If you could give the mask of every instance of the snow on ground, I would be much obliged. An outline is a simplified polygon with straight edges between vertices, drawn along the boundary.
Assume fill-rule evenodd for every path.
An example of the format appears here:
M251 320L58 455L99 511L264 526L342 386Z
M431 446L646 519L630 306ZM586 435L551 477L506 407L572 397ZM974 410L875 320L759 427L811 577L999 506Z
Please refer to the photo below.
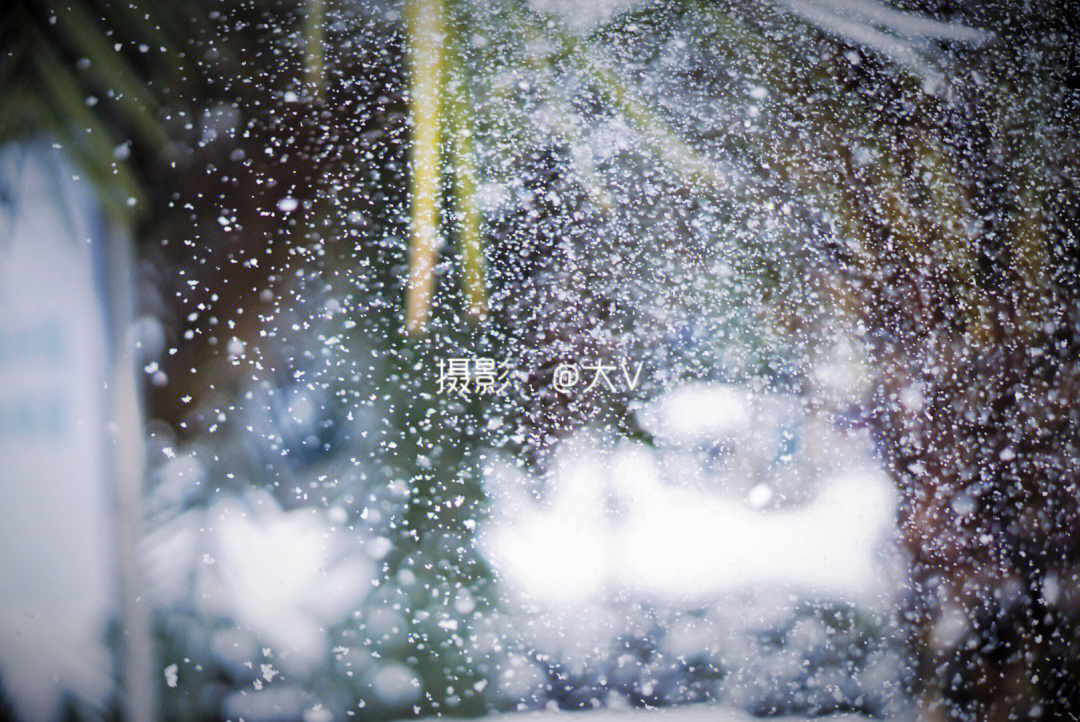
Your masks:
M683 484L670 476L669 450L626 441L607 451L588 435L564 443L538 502L532 492L539 485L509 465L495 468L489 480L495 497L492 519L481 531L481 545L503 580L531 599L567 604L628 591L656 599L704 600L723 593L770 585L864 605L873 603L890 586L881 552L892 526L897 496L889 479L869 456L855 456L847 467L817 481L808 503L767 507L772 494L768 484L754 484L744 496ZM644 422L678 444L694 443L704 438L724 438L736 448L749 427L773 424L775 420L755 416L753 406L731 385L694 383L672 390L643 411Z
M888 479L874 471L855 471L827 481L813 502L801 507L762 512L746 502L664 483L648 450L628 445L605 460L599 454L579 460L578 466L550 488L548 505L521 503L519 514L512 515L485 534L490 559L507 580L532 598L572 601L626 588L657 597L699 598L761 584L781 584L854 602L880 590L878 543L894 509L894 495Z
M657 722L760 722L762 718L754 717L740 710L720 705L704 704L685 705L687 706L650 709L604 709L584 711L568 711L554 710L511 713L484 717L485 722L641 722L648 719ZM836 715L814 718L815 722L854 722L870 719L859 715ZM767 718L769 722L802 722L808 718L789 716Z
M575 0L530 0L529 4L535 11L555 14L572 29L578 32L586 32L597 25L611 19L618 13L644 5L646 0L593 0L587 3L579 2Z
M897 496L867 437L839 430L829 418L806 411L795 396L754 392L734 384L691 382L663 393L642 408L638 419L653 438L650 444L586 430L562 442L545 474L529 474L511 459L493 463L485 472L485 487L491 496L490 515L479 527L478 543L496 573L511 614L508 634L513 644L558 668L562 707L661 705L711 704L672 711L676 720L743 718L734 708L764 714L861 710L886 717L904 713L902 651L895 646L888 623L901 571L892 541ZM661 714L612 712L588 720Z

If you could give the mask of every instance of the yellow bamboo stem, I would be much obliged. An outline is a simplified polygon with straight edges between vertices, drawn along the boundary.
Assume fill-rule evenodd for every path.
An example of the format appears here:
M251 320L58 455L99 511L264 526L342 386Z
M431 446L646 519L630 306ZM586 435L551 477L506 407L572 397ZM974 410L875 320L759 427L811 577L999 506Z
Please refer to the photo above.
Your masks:
M462 266L462 288L465 296L467 313L473 321L483 321L487 315L487 305L483 251L482 219L477 200L477 174L473 148L467 80L459 59L452 58L453 77L448 87L448 97L446 105L448 129L452 137L454 181L454 196L458 236Z
M318 99L322 96L324 87L325 63L323 43L324 43L324 0L307 0L303 25L304 53L304 70L305 88L313 99Z
M412 128L410 206L409 272L406 294L406 331L411 335L420 335L426 330L435 283L434 271L441 242L438 232L438 220L440 189L440 113L443 72L443 54L444 26L442 0L409 0L406 6L410 76L409 104Z

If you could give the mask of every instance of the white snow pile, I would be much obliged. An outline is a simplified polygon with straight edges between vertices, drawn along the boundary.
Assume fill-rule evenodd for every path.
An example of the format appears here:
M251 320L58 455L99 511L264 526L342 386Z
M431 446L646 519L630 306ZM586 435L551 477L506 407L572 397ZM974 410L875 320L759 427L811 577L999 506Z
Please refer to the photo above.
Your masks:
M481 531L481 544L500 577L531 600L563 604L608 597L629 591L651 599L699 601L747 588L778 586L825 598L872 606L891 583L882 553L893 524L896 496L889 479L864 451L853 455L846 467L816 481L806 503L773 505L770 483L740 479L739 444L752 444L752 435L775 425L775 419L758 417L753 397L730 385L696 383L674 389L648 406L641 415L645 427L671 445L654 448L627 440L607 449L588 433L564 443L543 487L508 463L493 467L488 482L494 496L492 518ZM703 483L686 484L668 473L686 465L685 447L710 439L724 441L722 454L736 460L717 476L724 488L706 488Z
M711 439L728 439L739 436L753 420L750 398L741 387L730 384L699 382L690 382L674 389L656 399L644 409L641 415L644 427L674 443L693 443Z
M260 647L269 647L282 670L302 675L328 655L328 628L346 619L371 589L374 569L361 538L351 531L335 525L328 510L311 507L285 511L269 493L259 490L240 498L226 497L206 509L191 510L155 530L150 539L151 573L163 607L172 608L193 604L199 613L233 622L237 634L218 646L222 654L238 665L256 658Z
M550 710L512 713L485 717L486 722L639 722L646 719L658 722L757 722L761 719L731 707L709 704L694 704L677 707L646 709L604 709L581 711ZM859 715L842 714L812 718L820 722L852 722L868 719ZM770 722L801 722L810 718L792 716L769 717Z

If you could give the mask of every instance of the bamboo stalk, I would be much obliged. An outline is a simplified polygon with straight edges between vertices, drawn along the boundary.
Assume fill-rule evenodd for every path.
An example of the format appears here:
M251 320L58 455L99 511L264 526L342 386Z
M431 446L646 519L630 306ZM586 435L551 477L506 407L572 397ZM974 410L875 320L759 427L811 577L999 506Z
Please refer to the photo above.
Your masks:
M307 0L303 22L304 58L304 86L314 100L320 99L323 95L325 82L324 29L324 0Z
M462 266L462 289L465 296L467 313L473 321L483 321L487 315L487 305L483 251L482 217L477 202L477 174L473 145L467 78L459 58L452 56L450 60L451 80L447 87L446 118L452 142L455 211Z
M442 48L445 33L442 0L409 0L406 6L410 76L409 104L412 127L410 201L409 271L406 293L406 333L417 336L426 330L434 289L434 270L441 242L438 232L438 218L440 191L440 113L444 58Z

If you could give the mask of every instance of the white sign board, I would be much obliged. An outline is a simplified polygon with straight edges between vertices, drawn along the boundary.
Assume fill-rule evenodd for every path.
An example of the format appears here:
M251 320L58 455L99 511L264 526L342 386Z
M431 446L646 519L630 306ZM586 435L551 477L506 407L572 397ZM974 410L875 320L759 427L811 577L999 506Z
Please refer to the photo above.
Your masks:
M84 698L97 699L108 690L110 663L103 643L106 623L115 606L115 579L106 468L105 400L106 372L105 312L97 267L104 257L103 239L90 189L55 150L43 145L10 145L0 149L0 593L0 683L22 719L51 719L62 692L72 692Z

